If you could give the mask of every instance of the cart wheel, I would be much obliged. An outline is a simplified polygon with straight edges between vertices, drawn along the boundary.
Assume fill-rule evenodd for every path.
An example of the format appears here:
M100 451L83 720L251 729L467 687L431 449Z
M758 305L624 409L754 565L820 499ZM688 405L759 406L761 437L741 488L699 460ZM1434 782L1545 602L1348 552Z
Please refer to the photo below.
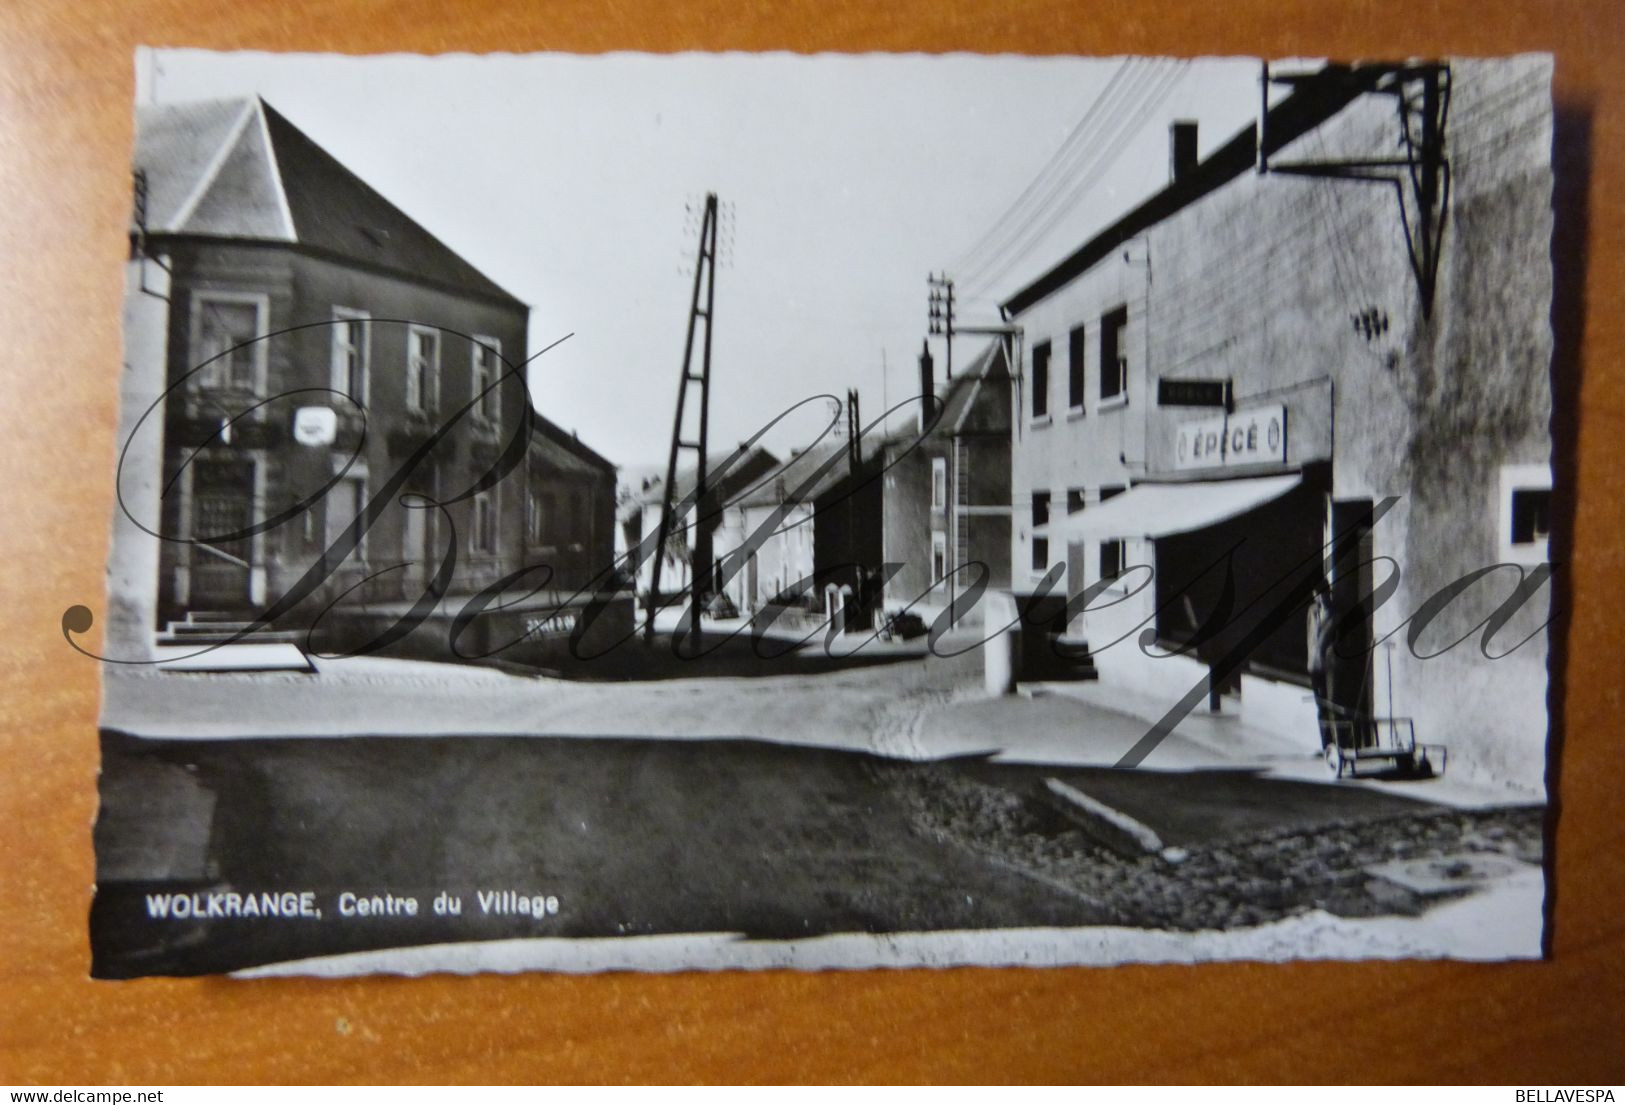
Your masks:
M1345 768L1345 758L1339 744L1334 742L1327 744L1324 750L1324 758L1327 769L1334 777L1339 779L1343 776Z
M1413 754L1403 754L1396 757L1395 762L1396 769L1400 774L1408 776L1416 774L1418 770L1418 762Z

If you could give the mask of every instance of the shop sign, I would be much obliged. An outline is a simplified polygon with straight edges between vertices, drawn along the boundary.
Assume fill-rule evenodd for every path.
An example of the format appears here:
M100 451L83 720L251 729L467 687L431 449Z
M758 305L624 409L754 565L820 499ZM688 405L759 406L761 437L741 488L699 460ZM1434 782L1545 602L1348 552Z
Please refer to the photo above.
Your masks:
M1256 464L1284 464L1286 460L1286 409L1283 404L1212 416L1183 423L1178 427L1175 446L1175 468L1180 470L1246 466Z
M331 407L302 407L295 411L293 433L295 441L304 446L326 446L334 443L337 433L337 414Z
M1179 406L1227 408L1231 405L1231 380L1189 379L1160 377L1158 381L1157 401L1159 406Z
M525 622L525 634L527 638L565 635L573 632L577 621L577 613L573 611L562 611L547 616L537 617L526 617Z

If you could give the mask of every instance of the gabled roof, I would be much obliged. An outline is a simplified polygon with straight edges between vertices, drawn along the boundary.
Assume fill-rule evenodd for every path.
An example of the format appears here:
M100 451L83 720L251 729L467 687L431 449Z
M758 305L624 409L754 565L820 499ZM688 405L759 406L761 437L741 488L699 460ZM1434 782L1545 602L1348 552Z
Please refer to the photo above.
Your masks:
M1002 395L991 411L978 405L978 401L990 385L998 385L1009 381L1005 344L1003 340L994 340L974 359L966 370L952 381L944 398L944 411L938 426L953 435L1007 433L1011 430L1008 394Z
M532 463L539 462L562 472L602 474L613 476L616 466L579 440L573 433L566 431L540 414L533 412L530 454Z
M145 180L144 212L137 207L138 229L149 236L180 235L288 243L514 305L524 305L375 190L258 97L145 106L138 109L134 167Z
M732 504L742 506L769 506L787 502L810 503L826 494L853 473L847 442L822 443L799 451L764 475L753 489ZM880 455L887 443L879 434L869 434L860 440L861 463L867 465ZM833 457L839 458L820 474L820 470Z
M939 419L924 437L1009 433L1011 424L1007 395L990 409L978 405L978 400L990 386L1007 386L1010 379L1005 342L997 339L990 342L977 353L968 366L950 380L939 399L943 409ZM892 431L885 438L885 444L905 444L923 440L920 430L912 424Z
M742 456L738 449L708 454L707 465L712 491L729 501L740 492L752 486L779 463L776 456L760 445L750 447ZM664 477L657 477L634 496L623 513L634 512L646 506L661 504L664 500ZM692 492L697 478L697 468L692 465L678 471L675 481L675 497L679 502ZM727 463L727 468L720 481L715 476Z

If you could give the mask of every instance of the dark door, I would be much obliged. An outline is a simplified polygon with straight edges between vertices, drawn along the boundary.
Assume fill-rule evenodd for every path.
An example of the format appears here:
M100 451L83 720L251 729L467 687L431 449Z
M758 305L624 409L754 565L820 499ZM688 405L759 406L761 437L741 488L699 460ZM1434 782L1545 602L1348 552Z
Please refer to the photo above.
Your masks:
M240 607L248 605L252 539L243 533L252 523L254 469L252 461L199 459L193 463L190 606L195 609Z
M1329 668L1329 696L1343 711L1362 716L1372 715L1372 638L1371 575L1373 502L1368 500L1333 501L1331 519L1333 536L1332 607L1337 633Z

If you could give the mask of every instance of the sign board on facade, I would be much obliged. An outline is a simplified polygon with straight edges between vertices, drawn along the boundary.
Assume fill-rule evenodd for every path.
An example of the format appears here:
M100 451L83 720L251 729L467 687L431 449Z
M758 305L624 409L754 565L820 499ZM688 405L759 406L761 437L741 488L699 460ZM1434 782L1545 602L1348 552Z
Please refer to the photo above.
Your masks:
M1275 405L1193 420L1179 425L1175 448L1175 468L1182 470L1274 463L1283 465L1286 460L1286 409L1284 405Z
M293 430L295 440L301 445L314 446L332 445L336 437L337 423L336 411L328 407L304 407L296 409Z
M1157 401L1159 406L1180 406L1229 408L1231 396L1231 380L1187 379L1160 377L1158 381Z

